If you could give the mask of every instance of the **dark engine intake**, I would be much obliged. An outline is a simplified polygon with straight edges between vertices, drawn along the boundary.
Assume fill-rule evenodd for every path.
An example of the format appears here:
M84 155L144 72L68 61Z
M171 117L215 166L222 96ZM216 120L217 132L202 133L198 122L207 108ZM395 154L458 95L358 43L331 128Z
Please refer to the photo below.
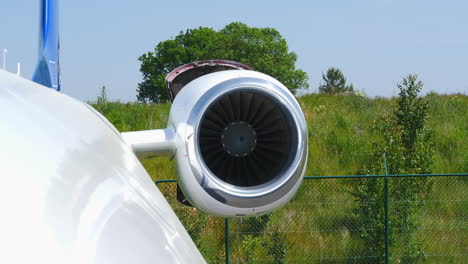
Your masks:
M202 156L204 161L213 174L223 181L236 186L245 187L257 186L268 182L282 174L289 166L296 150L293 146L297 144L296 127L290 113L274 98L262 92L243 90L236 90L222 96L209 105L201 120L199 131L199 143Z

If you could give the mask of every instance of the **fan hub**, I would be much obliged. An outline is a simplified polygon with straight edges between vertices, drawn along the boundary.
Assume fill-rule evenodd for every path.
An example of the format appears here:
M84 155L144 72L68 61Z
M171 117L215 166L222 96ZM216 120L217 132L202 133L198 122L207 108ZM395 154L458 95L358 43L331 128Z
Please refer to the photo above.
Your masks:
M239 157L243 157L247 155L255 149L256 141L257 140L256 135L255 129L249 124L245 122L239 121L230 123L223 131L222 134L222 144L225 151L232 156Z

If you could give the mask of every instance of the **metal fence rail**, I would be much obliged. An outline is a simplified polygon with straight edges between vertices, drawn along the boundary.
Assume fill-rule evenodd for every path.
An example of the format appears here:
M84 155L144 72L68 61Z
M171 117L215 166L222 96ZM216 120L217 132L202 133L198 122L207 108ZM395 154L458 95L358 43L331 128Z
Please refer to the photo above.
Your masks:
M208 263L468 263L468 222L468 173L457 174L379 175L316 176L305 177L302 185L293 200L284 207L272 213L259 217L226 219L209 216L196 209L180 205L176 199L176 180L160 180L155 182L172 206ZM394 187L399 185L401 180L430 181L430 190L406 200ZM375 186L374 192L358 200L356 193L359 186Z

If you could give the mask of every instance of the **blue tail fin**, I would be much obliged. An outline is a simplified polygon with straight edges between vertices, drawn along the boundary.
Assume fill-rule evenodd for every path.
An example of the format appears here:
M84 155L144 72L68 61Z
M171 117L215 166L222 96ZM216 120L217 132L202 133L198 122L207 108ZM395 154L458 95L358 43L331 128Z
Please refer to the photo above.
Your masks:
M32 78L33 81L56 90L60 92L60 78L59 55L59 51L58 14L59 16L58 7L58 0L41 0L41 7L39 37L39 60Z

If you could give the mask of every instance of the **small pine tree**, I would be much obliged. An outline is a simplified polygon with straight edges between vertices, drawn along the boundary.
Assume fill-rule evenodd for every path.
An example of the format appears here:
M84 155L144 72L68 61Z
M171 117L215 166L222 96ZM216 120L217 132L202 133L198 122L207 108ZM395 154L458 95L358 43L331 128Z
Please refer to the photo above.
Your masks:
M100 94L97 99L97 104L104 104L108 102L106 87L104 86L102 86L100 93Z
M101 113L101 114L105 114L106 113L108 109L109 101L107 95L107 91L105 86L102 86L101 91L100 89L100 94L97 98L96 102L94 105L95 109Z
M347 85L346 83L346 79L342 72L337 68L328 68L326 75L322 73L322 78L324 82L324 83L319 86L319 92L321 93L330 94L334 94L354 91L354 89L353 84Z

